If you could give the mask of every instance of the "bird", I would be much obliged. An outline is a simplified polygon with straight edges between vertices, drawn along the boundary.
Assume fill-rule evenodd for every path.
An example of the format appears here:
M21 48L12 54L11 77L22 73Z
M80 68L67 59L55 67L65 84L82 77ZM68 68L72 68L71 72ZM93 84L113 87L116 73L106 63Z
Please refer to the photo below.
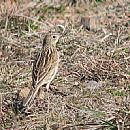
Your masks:
M36 58L33 64L32 73L32 86L29 92L29 93L26 98L23 102L23 109L21 110L27 111L32 107L33 103L34 100L40 89L41 88L45 86L48 92L51 81L55 78L55 76L58 70L59 58L59 52L57 50L56 45L62 35L59 33L49 33L47 34L46 34L42 41L42 47L40 51L36 57Z

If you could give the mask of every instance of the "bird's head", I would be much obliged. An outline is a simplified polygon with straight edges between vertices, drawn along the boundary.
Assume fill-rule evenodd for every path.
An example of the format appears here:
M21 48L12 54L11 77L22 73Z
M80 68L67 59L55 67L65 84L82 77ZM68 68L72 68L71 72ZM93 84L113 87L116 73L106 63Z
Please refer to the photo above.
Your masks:
M46 35L44 39L43 44L47 43L48 44L54 47L56 46L56 44L60 38L61 36L61 34L57 33L50 33Z
M58 25L53 29L55 30L50 30L49 33L46 34L43 41L43 46L46 44L50 45L54 47L56 46L56 44L60 38L64 36L65 34L65 27L62 25Z

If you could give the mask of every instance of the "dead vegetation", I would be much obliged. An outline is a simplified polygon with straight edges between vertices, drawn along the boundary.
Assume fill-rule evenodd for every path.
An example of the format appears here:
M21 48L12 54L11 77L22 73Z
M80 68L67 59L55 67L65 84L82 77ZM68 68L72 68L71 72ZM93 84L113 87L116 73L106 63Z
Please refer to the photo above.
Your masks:
M88 1L78 1L77 4L74 0L58 2L57 0L54 0L51 4L46 2L20 1L7 0L8 4L1 4L0 27L0 82L0 98L1 100L0 105L1 111L0 118L1 130L11 129L16 130L72 130L130 130L130 25L129 7L130 5L129 1L117 0L113 2L110 0L103 1L97 0L93 0L86 3ZM45 92L38 101L37 98L29 116L21 115L15 116L10 105L14 91L17 90L22 90L25 94L26 88L30 87L31 81L31 71L32 61L34 60L35 54L41 47L40 38L40 33L46 33L51 28L60 23L66 27L66 36L61 39L58 44L57 47L60 53L61 59L59 67L59 71L55 79L51 85L52 88L56 88L60 91L66 94L66 96L62 96L56 93L49 92L49 99Z

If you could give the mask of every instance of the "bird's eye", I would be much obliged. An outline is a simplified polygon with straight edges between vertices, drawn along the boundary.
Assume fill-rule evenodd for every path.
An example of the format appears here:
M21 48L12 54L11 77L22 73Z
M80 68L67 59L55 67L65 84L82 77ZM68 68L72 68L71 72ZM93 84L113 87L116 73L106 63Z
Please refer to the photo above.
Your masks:
M57 37L55 36L51 36L55 39Z

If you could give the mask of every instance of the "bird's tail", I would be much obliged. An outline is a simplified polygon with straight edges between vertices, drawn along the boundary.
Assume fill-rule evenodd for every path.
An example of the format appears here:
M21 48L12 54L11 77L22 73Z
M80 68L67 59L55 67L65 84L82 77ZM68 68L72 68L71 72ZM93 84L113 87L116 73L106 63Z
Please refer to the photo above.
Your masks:
M38 86L36 87L31 89L27 97L23 103L23 105L26 110L24 111L28 111L32 106L35 98L40 88L40 86Z

